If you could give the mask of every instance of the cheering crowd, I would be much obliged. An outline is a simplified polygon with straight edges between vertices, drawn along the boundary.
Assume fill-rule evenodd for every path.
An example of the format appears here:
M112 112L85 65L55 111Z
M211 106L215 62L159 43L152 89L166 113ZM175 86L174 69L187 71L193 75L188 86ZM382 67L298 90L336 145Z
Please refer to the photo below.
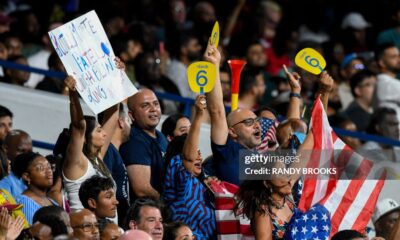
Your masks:
M344 13L336 9L341 3L324 4L318 1L249 1L215 1L165 0L161 1L138 1L135 5L122 1L106 1L95 7L102 22L116 56L115 65L127 74L139 91L124 101L113 106L96 116L83 116L76 80L70 76L63 79L2 67L0 73L0 82L69 96L70 125L61 130L52 154L47 156L32 151L32 139L36 138L13 124L13 109L0 103L0 239L252 239L299 239L294 219L300 215L298 207L303 186L301 176L263 180L244 180L239 177L240 153L243 149L265 154L276 150L309 151L316 147L313 132L309 127L314 100L319 97L332 127L376 135L400 141L400 79L400 6L393 0L379 5L388 19L386 24L365 8L354 8L370 17L369 21L350 7L360 1L351 2ZM53 48L47 32L94 8L83 1L57 1L45 4L5 1L0 4L0 59L47 70L65 72L65 68ZM336 240L382 239L391 240L400 239L400 213L398 180L385 181L381 197L376 203L369 225L357 230L349 226L334 230L321 223L318 229L305 226L300 231ZM389 144L339 135L345 144L374 163L389 162L393 170L390 177L399 178L400 152L397 147ZM187 78L187 66L200 59L214 64L217 70L215 85L211 92L198 96L190 90ZM319 75L314 75L294 65L294 55L306 46L315 49L327 59L326 69ZM247 234L234 224L224 228L218 197L231 186L237 187L230 206L223 209L235 220L243 217L249 220ZM240 77L238 109L228 113L231 102L231 75L227 59L244 59L247 63ZM184 106L177 102L157 98L155 92L164 92L195 100L190 117L182 114ZM204 156L199 149L201 124L210 124L212 156ZM208 40L216 19L221 25L220 45L216 47ZM313 216L331 216L325 209L315 206L304 221L318 221ZM304 19L295 14L297 7L306 11ZM160 122L161 114L168 115L164 122ZM350 213L363 210L349 208Z

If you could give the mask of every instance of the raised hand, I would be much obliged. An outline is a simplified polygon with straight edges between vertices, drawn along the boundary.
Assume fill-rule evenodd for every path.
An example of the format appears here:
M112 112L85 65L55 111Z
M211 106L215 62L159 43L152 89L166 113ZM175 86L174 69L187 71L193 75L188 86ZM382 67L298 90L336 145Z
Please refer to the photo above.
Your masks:
M283 65L284 70L287 77L289 81L289 84L291 88L291 92L294 93L299 93L301 92L300 75L296 72L294 72L290 73L287 68L286 65Z
M24 220L22 216L17 216L15 219L10 221L9 225L6 239L9 240L15 240L20 234L24 227Z
M195 104L195 108L196 114L202 115L206 109L206 99L205 95L199 95L196 97Z
M76 91L76 81L72 76L68 76L64 81L65 86L71 91Z
M333 89L334 81L330 75L325 71L321 73L319 81L320 87L321 94L322 93L328 93L332 91Z
M204 54L204 58L205 60L210 62L216 65L217 66L221 65L220 64L221 59L221 55L218 49L213 45L212 45L210 41L209 40L207 48Z
M121 70L125 71L125 64L119 57L115 57L114 62L115 60L116 67Z

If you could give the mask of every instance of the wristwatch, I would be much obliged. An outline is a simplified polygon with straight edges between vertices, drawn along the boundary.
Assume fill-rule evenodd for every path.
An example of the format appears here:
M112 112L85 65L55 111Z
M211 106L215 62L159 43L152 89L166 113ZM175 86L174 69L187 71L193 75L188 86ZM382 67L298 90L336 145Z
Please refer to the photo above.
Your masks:
M289 98L296 97L300 99L302 99L301 95L299 94L301 93L295 93L291 92L289 96L291 97Z

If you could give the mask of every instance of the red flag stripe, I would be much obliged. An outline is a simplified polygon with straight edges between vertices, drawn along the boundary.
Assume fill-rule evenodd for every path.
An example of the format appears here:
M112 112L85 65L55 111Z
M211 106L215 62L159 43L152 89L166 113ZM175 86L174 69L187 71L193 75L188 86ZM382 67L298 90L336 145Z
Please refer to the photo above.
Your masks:
M362 186L364 182L364 180L352 180L348 187L343 195L343 198L342 198L338 208L331 217L332 230L331 231L332 233L336 233L338 231L341 221L346 214L349 210L353 201L356 197L358 195L359 191Z
M229 198L228 197L224 197L222 198L216 198L215 200L215 204L219 205L218 210L232 210L235 204L235 199L234 201L233 197Z
M218 233L219 234L234 234L239 233L241 227L239 221L235 220L237 221L217 221L216 225Z
M354 223L352 227L352 229L354 229L361 232L364 232L366 226L371 218L372 215L375 209L375 208L380 192L384 185L384 180L378 180L371 195L369 196L368 200L365 205L357 219Z

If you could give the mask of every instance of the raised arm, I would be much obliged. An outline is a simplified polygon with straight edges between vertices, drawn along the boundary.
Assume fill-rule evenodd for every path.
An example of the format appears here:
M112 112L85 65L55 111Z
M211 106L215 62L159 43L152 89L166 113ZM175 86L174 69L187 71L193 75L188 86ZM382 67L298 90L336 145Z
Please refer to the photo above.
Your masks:
M329 110L328 109L328 107L329 95L331 91L332 93L334 81L330 75L325 71L321 73L319 81L320 88L319 89L319 93L321 97L321 100L323 104L325 111Z
M205 52L204 57L205 60L215 64L217 71L215 85L212 91L206 94L207 106L210 115L211 123L211 139L214 143L218 145L222 145L226 144L227 139L228 135L228 128L225 113L225 108L223 102L223 97L221 84L220 80L219 71L221 56L218 50L214 46L209 43Z
M101 158L103 159L107 151L108 147L111 142L113 136L118 123L119 115L119 103L115 105L104 111L104 118L102 123L101 124L103 129L106 133L106 137L105 142L101 149ZM117 68L121 70L121 71L125 71L125 64L117 57L116 56L115 61Z
M200 135L200 131L202 120L203 117L205 112L206 106L205 101L206 103L205 97L204 95L200 95L196 97L195 110L193 117L193 118L189 132L183 148L183 155L184 159L191 161L197 160L198 154L199 141Z
M290 165L290 168L296 169L305 168L308 164L309 161L312 156L314 145L314 137L311 129L308 133L304 141L300 146L297 152L297 157L300 161L294 162ZM301 174L292 174L290 178L291 186L293 187L295 183L301 176Z
M291 93L288 110L287 114L287 118L289 119L293 118L300 119L301 117L300 109L301 101L301 97L300 92L301 94L300 76L298 73L294 72L290 73L287 68L284 64L283 67L290 85L291 89Z
M79 167L85 169L87 164L84 160L84 156L82 151L85 139L84 137L86 128L86 124L84 118L82 108L80 103L78 94L76 90L76 80L72 76L68 76L65 80L65 85L69 88L70 110L71 123L72 129L71 134L70 141L68 145L63 170L67 178L73 178L77 174L79 178L79 173L76 173L75 167Z

